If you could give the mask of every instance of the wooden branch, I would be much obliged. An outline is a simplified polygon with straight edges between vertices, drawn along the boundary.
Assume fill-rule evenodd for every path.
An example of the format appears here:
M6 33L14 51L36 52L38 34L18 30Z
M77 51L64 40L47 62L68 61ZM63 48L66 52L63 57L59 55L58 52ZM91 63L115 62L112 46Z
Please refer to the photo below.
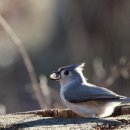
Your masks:
M126 109L125 114L127 113L127 115L118 115L116 117L110 116L112 117L100 118L82 118L78 116L71 111L67 109L63 109L59 110L58 109L46 110L41 110L26 112L15 113L15 114L0 115L0 129L15 130L25 129L26 130L33 130L35 129L44 130L48 129L53 130L70 130L81 129L85 130L89 129L96 130L111 130L118 129L116 130L130 129L130 116L129 114L130 110L130 106L121 106L119 110L119 113L123 112ZM117 110L118 109L114 110L117 111Z
M58 118L56 117L61 118L75 118L79 117L77 118L82 117L78 115L73 112L69 109L49 109L45 110L37 110L35 111L21 112L15 114L17 115L21 114L19 115L30 114L39 115L43 117L51 117ZM110 116L114 117L116 116L130 114L130 106L128 105L124 105L116 107L112 115Z

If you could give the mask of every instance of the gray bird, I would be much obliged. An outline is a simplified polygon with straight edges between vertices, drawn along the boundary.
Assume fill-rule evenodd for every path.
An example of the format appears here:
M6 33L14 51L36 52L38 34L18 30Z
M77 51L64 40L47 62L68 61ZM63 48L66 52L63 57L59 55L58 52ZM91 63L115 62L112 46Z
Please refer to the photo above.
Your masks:
M105 88L101 87L88 83L82 72L84 68L85 64L86 63L81 63L83 64L76 64L63 67L59 69L57 70L59 71L53 72L50 76L50 78L54 80L59 80L61 87L60 92L60 96L64 104L74 112L83 117L87 117L100 118L108 116L112 114L114 110L115 107L123 103L128 103L130 102L130 98L128 98L124 96L119 95Z

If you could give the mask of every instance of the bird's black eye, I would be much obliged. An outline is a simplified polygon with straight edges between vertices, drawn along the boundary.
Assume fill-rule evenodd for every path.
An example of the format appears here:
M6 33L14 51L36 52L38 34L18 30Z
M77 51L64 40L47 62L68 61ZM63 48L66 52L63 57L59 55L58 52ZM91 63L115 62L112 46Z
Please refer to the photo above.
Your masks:
M67 69L64 73L64 75L67 75L65 76L69 75L69 71Z

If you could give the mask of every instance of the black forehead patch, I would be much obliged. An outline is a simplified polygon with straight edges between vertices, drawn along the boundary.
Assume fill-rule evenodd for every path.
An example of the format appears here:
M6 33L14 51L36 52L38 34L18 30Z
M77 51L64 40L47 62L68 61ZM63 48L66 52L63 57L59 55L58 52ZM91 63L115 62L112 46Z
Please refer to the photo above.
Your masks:
M75 65L70 65L62 67L58 69L58 72L61 73L61 71L65 70L69 70L69 71L74 69L79 65L73 64Z
M60 72L66 69L66 67L61 67L63 68L59 68L58 70L59 74Z

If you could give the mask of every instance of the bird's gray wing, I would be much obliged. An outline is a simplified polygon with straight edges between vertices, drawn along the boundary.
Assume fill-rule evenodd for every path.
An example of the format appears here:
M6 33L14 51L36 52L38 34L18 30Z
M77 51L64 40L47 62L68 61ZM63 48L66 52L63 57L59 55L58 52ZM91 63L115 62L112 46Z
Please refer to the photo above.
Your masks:
M70 102L81 102L95 100L108 100L115 99L119 99L124 96L117 95L116 93L115 93L105 88L100 87L96 86L91 87L84 85L76 86L71 84L71 85L67 87L66 91L64 91L64 98Z

